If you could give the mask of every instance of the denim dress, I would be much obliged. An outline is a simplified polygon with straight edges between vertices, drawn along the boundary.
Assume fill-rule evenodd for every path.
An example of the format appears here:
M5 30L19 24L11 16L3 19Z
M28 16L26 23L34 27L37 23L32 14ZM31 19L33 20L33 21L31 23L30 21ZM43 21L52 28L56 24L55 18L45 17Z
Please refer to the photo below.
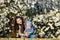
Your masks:
M25 27L24 33L29 32L31 32L29 36L27 37L30 38L34 38L35 36L34 32L35 30L34 31L35 28L29 20L28 22L27 20L26 25L28 25L32 28L30 29L26 29Z

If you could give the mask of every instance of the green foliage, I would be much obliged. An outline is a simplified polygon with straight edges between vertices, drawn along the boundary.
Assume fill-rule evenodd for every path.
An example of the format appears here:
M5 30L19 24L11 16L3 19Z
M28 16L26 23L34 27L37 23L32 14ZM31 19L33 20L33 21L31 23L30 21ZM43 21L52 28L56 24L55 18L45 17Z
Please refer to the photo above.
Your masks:
M50 2L47 1L45 2L44 0L43 1L40 0L40 1L30 1L28 2L27 0L25 3L24 0L21 2L20 1L13 1L13 0L10 0L10 2L7 2L7 1L3 3L0 3L0 37L11 37L11 31L12 31L12 28L14 26L14 19L16 16L22 16L23 18L27 18L28 19L29 18L29 20L32 20L32 22L36 29L35 30L36 31L36 35L38 35L38 37L41 37L41 38L58 38L60 34L60 12L59 12L59 8L56 6L57 4L56 5L54 4L55 6L52 5L52 6L50 5ZM53 2L51 2L53 4L53 3L56 3L54 1ZM57 1L57 3L59 2ZM50 6L52 7L50 8ZM30 2L32 2L30 3ZM47 3L45 4L45 3ZM33 20L32 19L33 19Z

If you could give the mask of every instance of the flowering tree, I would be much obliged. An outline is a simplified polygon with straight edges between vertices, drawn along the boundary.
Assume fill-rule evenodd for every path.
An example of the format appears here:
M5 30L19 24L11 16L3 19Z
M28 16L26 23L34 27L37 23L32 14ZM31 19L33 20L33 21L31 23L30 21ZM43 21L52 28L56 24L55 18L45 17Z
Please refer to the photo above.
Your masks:
M57 38L55 37L59 38L60 36L60 8L59 4L60 6L60 1L58 0L1 0L0 5L0 37L12 37L10 36L12 31L12 27L14 26L14 18L17 16L23 16L21 17L26 18L32 21L33 24L36 28L36 35L38 35L38 37L45 38L45 37L48 38Z

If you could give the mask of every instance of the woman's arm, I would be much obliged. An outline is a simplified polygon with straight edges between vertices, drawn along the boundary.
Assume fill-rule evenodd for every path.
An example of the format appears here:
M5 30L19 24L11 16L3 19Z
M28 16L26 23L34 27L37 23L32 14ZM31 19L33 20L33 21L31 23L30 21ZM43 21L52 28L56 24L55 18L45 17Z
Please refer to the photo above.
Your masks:
M18 34L21 36L24 36L24 34L19 31L21 30L18 30Z

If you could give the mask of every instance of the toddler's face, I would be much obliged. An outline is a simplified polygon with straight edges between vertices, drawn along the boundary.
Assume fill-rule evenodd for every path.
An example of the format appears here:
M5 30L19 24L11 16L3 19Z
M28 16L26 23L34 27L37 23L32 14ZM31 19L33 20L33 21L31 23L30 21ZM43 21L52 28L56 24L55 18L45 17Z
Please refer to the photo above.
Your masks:
M27 29L31 29L31 28L28 24L26 27Z

